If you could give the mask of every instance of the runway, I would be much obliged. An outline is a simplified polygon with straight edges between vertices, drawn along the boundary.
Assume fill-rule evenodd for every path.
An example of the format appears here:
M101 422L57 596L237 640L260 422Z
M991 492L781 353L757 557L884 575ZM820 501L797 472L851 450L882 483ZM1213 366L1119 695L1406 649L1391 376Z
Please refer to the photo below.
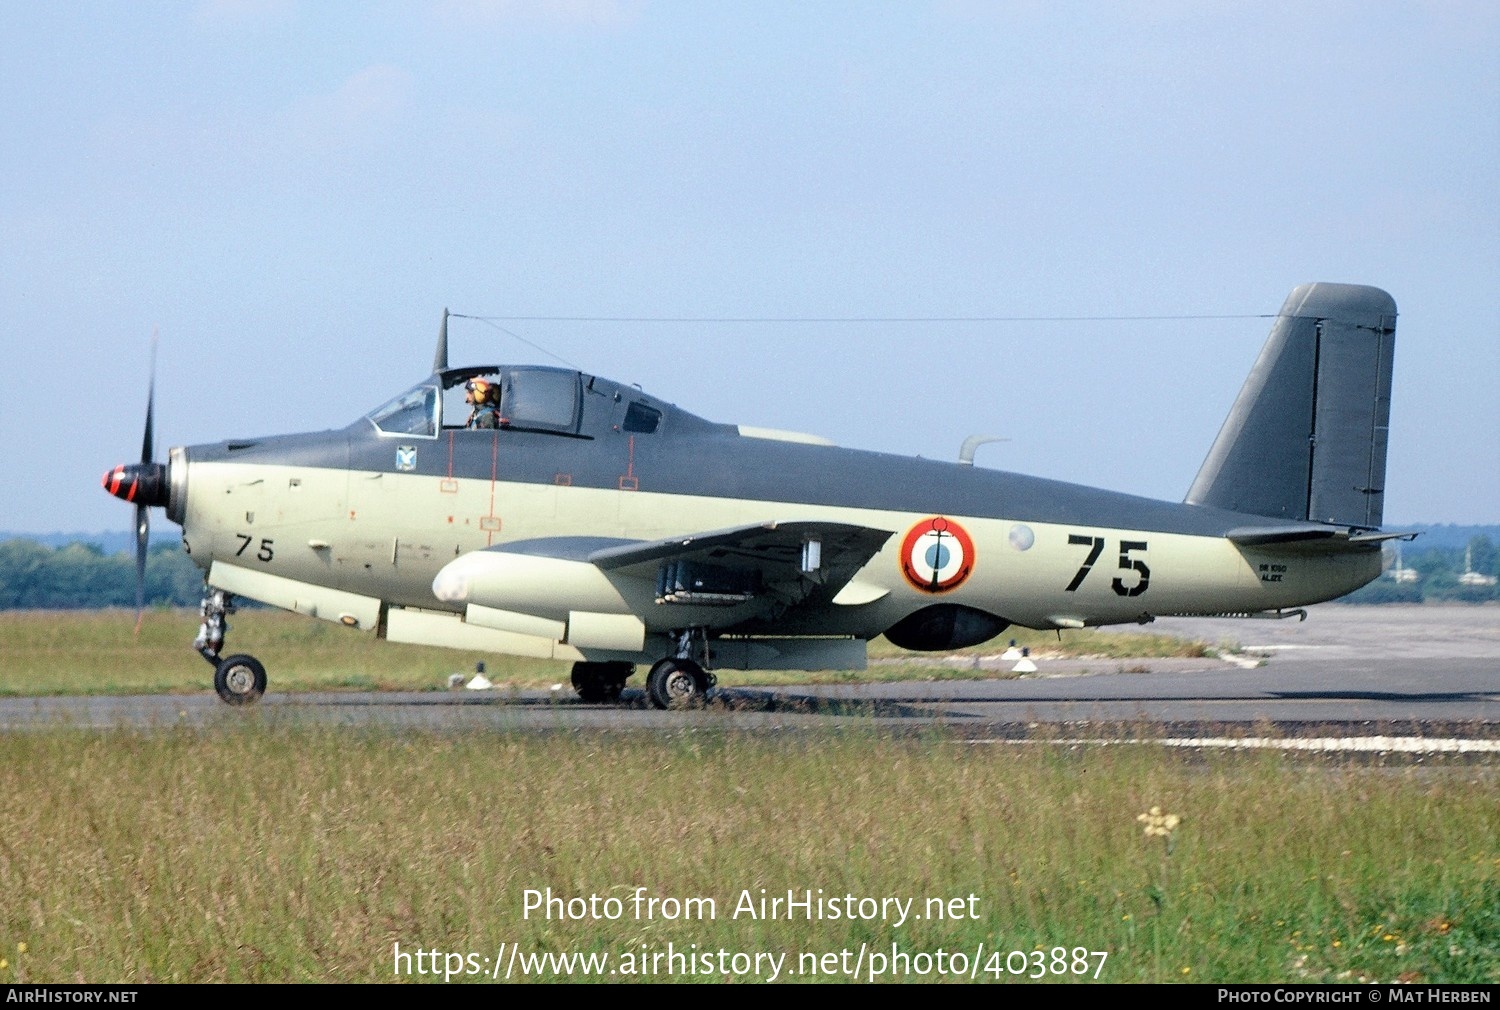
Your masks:
M211 693L176 696L8 698L0 701L0 729L51 726L98 728L232 727L246 723L507 731L682 731L717 728L751 731L801 731L858 726L922 733L941 726L976 740L1089 735L1148 725L1173 736L1266 731L1282 736L1403 737L1500 741L1500 606L1420 606L1360 607L1329 605L1311 608L1308 620L1173 619L1158 621L1147 630L1217 643L1239 643L1229 659L1041 660L1038 673L1013 679L998 653L977 661L998 679L910 681L829 686L720 689L709 706L696 710L663 712L649 708L639 688L628 689L619 705L586 705L568 689L470 692L277 694L274 689L257 706L234 709Z

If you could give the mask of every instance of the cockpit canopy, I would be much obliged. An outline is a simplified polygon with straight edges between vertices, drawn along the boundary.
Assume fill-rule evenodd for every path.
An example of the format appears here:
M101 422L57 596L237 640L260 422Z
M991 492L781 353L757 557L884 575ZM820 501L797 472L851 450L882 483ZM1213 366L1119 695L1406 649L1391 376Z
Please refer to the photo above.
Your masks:
M542 366L478 366L444 370L401 393L365 416L382 434L435 438L441 431L468 427L472 407L465 400L465 388L470 379L481 378L500 388L499 413L502 428L573 436L598 437L610 431L638 434L656 433L670 414L675 429L723 428L665 404L634 388L567 369Z
M470 407L465 401L465 385L470 379L483 378L501 388L500 413L506 427L574 434L579 433L582 376L577 371L540 367L513 367L483 366L443 371L406 391L366 415L384 433L433 437L443 428L464 428L469 421Z

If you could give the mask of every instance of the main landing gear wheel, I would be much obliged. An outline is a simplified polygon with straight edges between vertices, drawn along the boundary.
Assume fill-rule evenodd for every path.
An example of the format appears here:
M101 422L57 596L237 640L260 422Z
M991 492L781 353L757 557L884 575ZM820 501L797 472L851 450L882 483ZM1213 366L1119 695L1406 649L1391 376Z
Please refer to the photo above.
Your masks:
M685 659L667 658L658 662L652 667L647 680L647 693L653 705L660 709L683 707L705 700L710 686L708 676L697 663Z
M267 678L264 666L254 657L247 655L233 655L218 662L215 674L215 689L224 702L234 705L250 704L259 700L266 690Z
M611 703L619 700L627 679L634 672L634 665L624 662L578 662L573 665L571 676L572 685L581 700L588 703Z

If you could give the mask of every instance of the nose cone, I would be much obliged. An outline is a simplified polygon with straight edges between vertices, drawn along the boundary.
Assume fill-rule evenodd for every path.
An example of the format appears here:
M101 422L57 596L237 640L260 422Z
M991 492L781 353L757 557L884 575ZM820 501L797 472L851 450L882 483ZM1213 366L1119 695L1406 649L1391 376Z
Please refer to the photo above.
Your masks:
M117 498L139 505L166 506L168 497L168 482L166 478L166 465L158 463L147 462L120 465L105 473L102 482L104 489Z

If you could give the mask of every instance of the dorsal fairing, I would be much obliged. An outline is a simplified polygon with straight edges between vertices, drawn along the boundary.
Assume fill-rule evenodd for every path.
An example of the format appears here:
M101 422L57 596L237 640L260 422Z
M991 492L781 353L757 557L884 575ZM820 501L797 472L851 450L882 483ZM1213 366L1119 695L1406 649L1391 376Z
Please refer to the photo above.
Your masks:
M596 376L582 375L584 415L582 433L600 437L610 434L648 436L675 434L730 431L732 427L708 421L647 393L635 386Z

